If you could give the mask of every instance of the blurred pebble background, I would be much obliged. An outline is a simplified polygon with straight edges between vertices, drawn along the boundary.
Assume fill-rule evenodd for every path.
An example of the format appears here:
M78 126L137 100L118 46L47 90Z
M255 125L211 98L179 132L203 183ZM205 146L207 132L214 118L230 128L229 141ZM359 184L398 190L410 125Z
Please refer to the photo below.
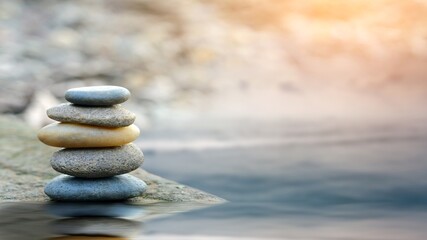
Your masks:
M211 119L220 118L243 119L313 119L375 117L424 117L423 105L427 96L427 67L427 1L419 0L348 0L344 1L324 0L212 0L159 0L155 1L143 0L66 0L62 1L44 0L0 0L0 113L17 114L36 128L47 123L45 109L62 101L65 89L74 87L109 84L128 87L133 95L127 107L136 112L139 126L147 127L161 120L197 118Z

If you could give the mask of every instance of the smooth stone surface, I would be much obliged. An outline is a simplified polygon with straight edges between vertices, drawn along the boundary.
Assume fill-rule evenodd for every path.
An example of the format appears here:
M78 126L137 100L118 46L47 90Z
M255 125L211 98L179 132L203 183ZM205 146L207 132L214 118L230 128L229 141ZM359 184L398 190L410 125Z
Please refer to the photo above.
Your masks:
M141 166L144 160L144 156L141 150L135 144L128 144L120 147L104 148L84 148L86 149L75 148L63 149L54 153L51 160L51 165L53 169L61 173L77 177L88 178L96 178L109 177L130 172Z
M74 104L65 103L48 109L47 112L48 117L55 120L60 122L73 123L77 123L97 126L110 127L123 127L128 126L134 123L135 119L135 114L122 107L119 105L110 106L106 107L93 107L76 105Z
M142 223L138 221L131 220L118 218L98 217L81 217L79 218L72 218L60 219L52 222L51 225L52 233L63 235L76 235L97 236L101 235L105 236L128 237L136 235L140 231Z
M55 123L48 125L39 130L38 135L39 140L48 145L56 147L73 148L83 148L106 147L122 146L133 141L138 137L140 132L138 128L133 124L129 126L120 128L110 128L68 123Z
M110 178L92 179L86 179L73 177L65 175L61 175L55 178L47 184L44 191L52 200L61 201L109 201L124 200L142 195L147 186L144 181L128 174L116 176Z
M90 87L86 87L74 88L67 90L65 94L65 99L70 102L75 104L89 106L109 106L122 103L128 100L130 96L130 92L125 88L117 86L94 86Z

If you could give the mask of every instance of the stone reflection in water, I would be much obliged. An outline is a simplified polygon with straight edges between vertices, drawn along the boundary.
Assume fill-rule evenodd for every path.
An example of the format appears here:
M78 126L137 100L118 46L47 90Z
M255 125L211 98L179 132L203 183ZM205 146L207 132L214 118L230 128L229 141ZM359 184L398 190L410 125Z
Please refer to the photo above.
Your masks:
M0 208L0 233L1 239L11 240L66 239L125 239L129 236L133 236L141 231L143 218L147 213L143 206L133 205L122 203L60 203L1 203ZM90 238L78 235L83 235L92 236ZM68 235L75 235L68 238Z
M102 203L85 203L59 202L54 203L46 205L46 212L54 216L61 217L100 217L123 218L132 218L143 217L147 215L148 211L143 207L139 205L134 205L114 202L101 204Z
M156 203L144 205L136 205L128 203L113 202L97 203L73 203L61 202L39 203L0 203L0 235L2 240L16 240L75 239L89 239L93 240L110 239L127 239L141 234L143 223L147 220L155 218L173 215L173 214L207 207L211 205L192 203Z
M58 218L49 223L49 228L53 235L90 236L95 236L128 237L136 236L141 231L142 225L141 219L145 216L145 212L141 206L125 204L123 203L53 203L46 206L47 212Z
M61 237L49 238L52 240L127 240L127 238L116 237L104 236L65 236Z
M53 234L64 235L76 235L97 236L99 235L104 236L127 237L135 236L140 232L141 226L141 222L125 219L118 218L98 217L76 217L72 218L68 218L56 220L52 222L51 226L51 230Z

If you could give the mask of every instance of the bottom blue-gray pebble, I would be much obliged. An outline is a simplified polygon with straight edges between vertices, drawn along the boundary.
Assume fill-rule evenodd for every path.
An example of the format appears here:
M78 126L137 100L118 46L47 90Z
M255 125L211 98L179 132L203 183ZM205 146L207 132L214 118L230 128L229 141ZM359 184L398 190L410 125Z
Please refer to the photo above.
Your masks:
M147 186L145 182L135 177L128 174L125 174L107 178L93 179L88 179L78 178L66 175L61 175L51 180L46 186L44 191L52 200L59 201L117 201L124 200L142 195L145 190L146 190Z

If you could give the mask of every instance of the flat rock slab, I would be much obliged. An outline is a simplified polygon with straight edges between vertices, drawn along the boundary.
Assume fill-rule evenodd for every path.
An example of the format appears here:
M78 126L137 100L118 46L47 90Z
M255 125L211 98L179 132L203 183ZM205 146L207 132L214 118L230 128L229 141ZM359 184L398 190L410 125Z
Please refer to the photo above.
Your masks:
M10 116L0 115L0 187L0 201L49 201L49 198L44 194L43 190L48 181L61 174L54 171L50 166L50 160L53 153L59 148L48 147L37 140L36 134L36 130L31 128L15 117ZM137 177L148 183L147 190L142 197L137 197L129 201L139 204L162 202L194 202L208 204L213 204L225 202L225 200L207 193L177 183L149 173L140 168L130 174Z

